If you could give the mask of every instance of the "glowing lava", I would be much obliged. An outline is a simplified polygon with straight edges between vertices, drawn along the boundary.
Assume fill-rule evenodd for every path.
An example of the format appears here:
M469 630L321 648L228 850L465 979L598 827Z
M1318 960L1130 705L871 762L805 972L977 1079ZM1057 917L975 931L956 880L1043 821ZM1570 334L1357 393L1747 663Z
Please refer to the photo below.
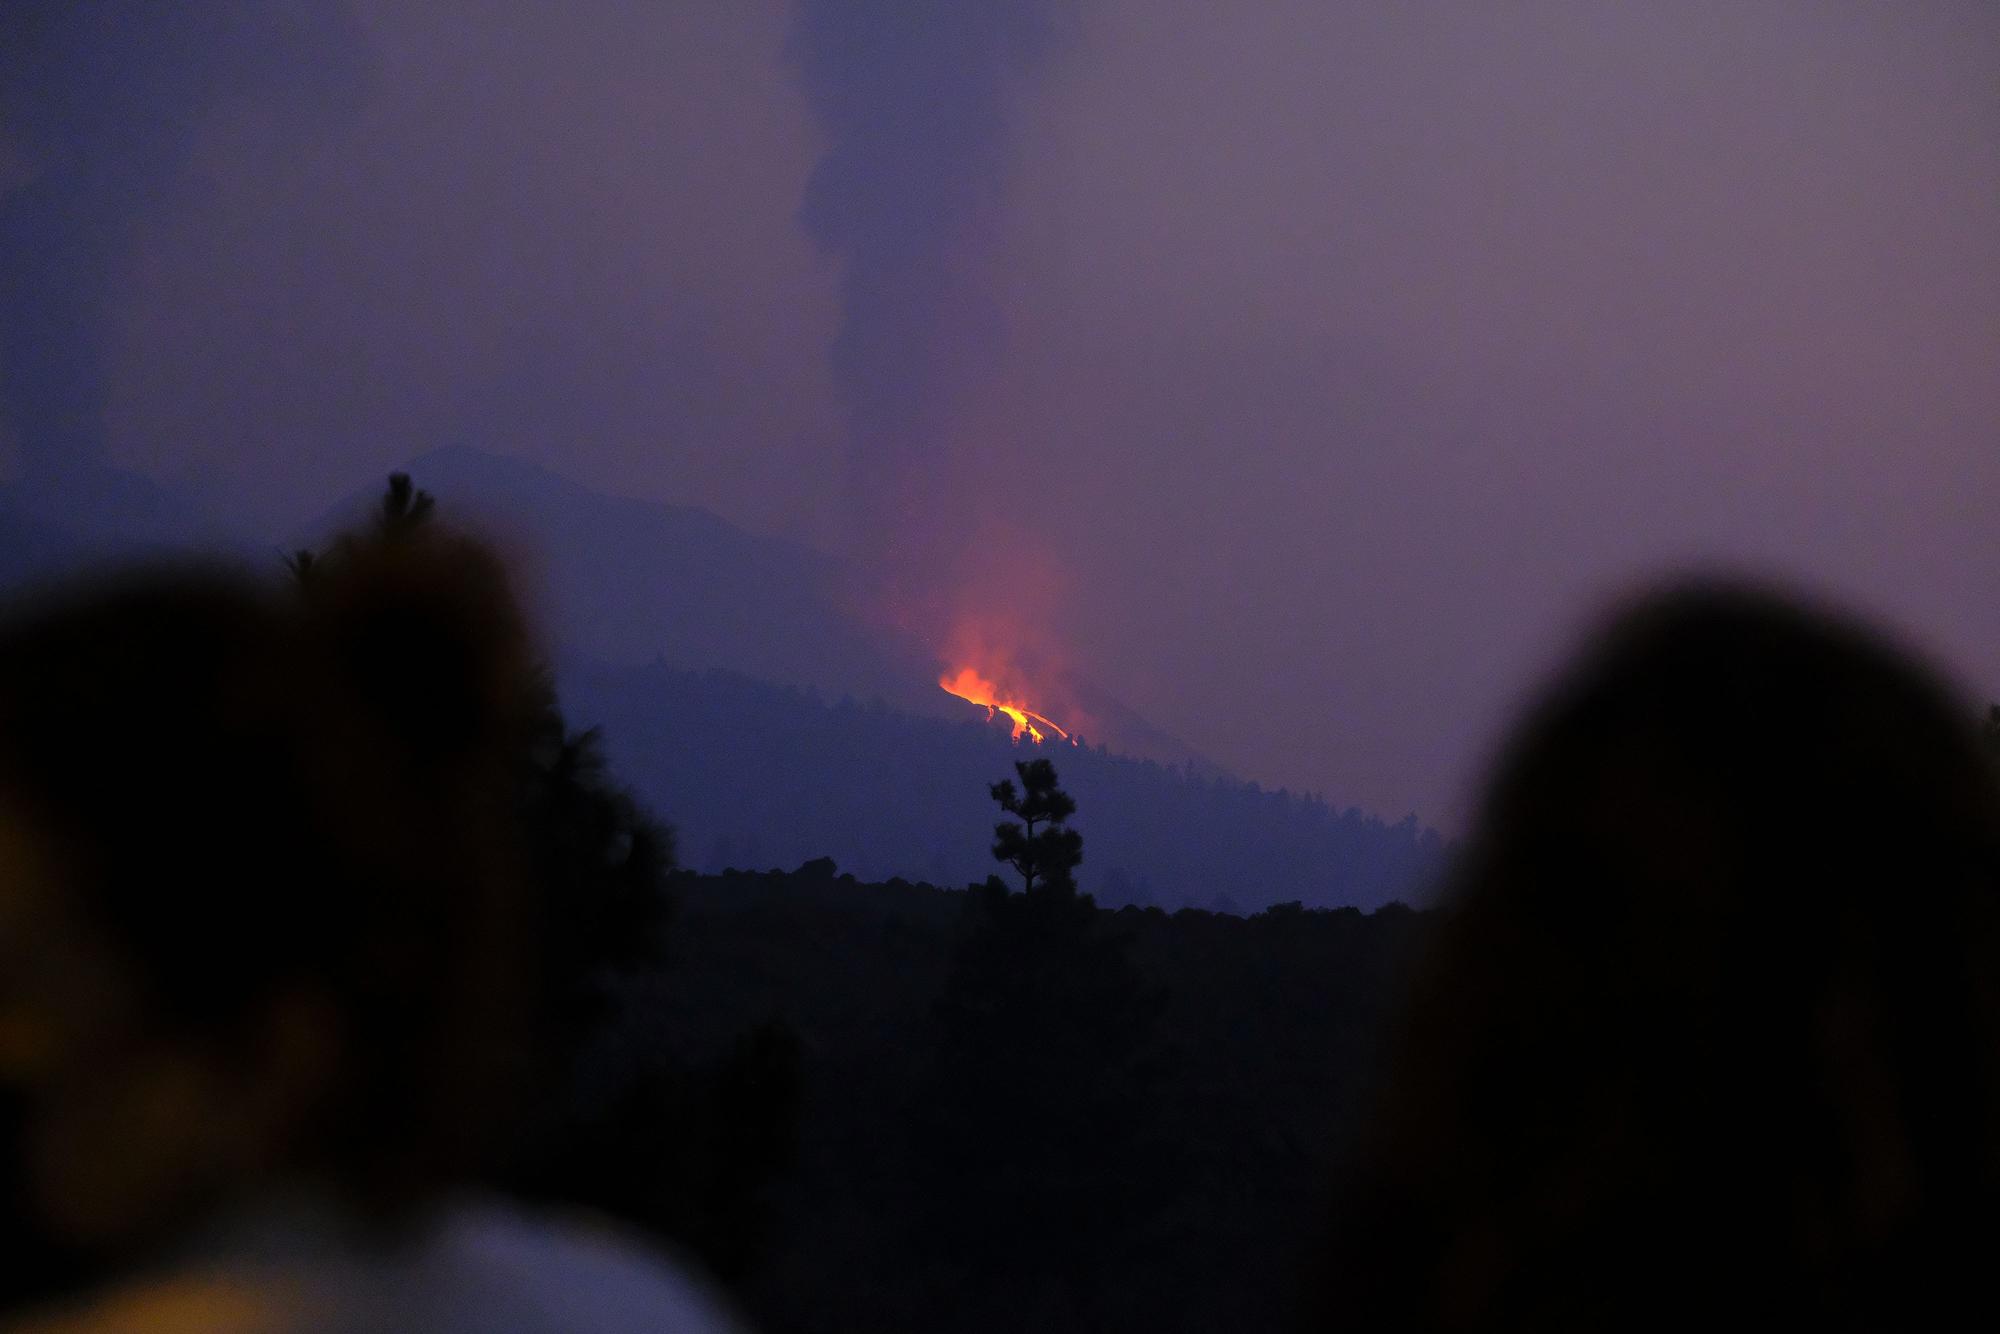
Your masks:
M989 720L996 712L1006 715L1013 724L1011 738L1017 742L1025 731L1035 743L1041 743L1045 738L1044 727L1063 739L1076 744L1068 732L1043 715L1004 698L998 688L971 668L963 668L956 675L946 674L940 678L939 685L947 692L986 708Z

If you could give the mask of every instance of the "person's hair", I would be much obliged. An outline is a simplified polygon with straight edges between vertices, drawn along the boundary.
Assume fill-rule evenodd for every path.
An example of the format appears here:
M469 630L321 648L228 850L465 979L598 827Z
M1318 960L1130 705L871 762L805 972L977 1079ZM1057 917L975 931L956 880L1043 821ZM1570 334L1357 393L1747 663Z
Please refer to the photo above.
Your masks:
M53 849L57 892L114 950L160 1023L215 1041L247 1036L275 1000L302 993L334 1017L340 1034L337 1083L304 1151L371 1205L405 1202L475 1164L513 1065L508 1049L520 1007L522 884L514 838L517 765L529 697L525 632L499 563L480 545L442 532L356 546L298 587L215 568L152 568L56 593L14 610L0 627L0 795Z
M1990 1315L1999 1304L1987 1284L2000 1204L2000 786L1975 737L1974 714L1927 672L1866 628L1759 589L1705 582L1663 590L1624 612L1544 702L1504 752L1397 1033L1377 1115L1349 1173L1324 1300L1327 1319L1352 1329L1465 1330L1659 1327L1728 1316L1822 1328L1904 1328L1975 1295Z

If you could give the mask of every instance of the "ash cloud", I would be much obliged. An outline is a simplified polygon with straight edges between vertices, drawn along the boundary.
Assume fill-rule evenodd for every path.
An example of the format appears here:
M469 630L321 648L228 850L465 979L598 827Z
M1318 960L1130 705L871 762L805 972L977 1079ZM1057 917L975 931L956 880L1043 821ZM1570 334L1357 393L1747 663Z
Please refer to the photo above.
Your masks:
M978 491L956 454L950 414L967 387L990 369L1003 341L988 252L1006 199L1011 125L1020 90L1070 34L1075 18L1068 0L967 0L923 5L865 5L843 0L804 0L787 47L828 146L808 180L799 220L823 251L838 261L841 320L828 355L845 411L850 499L864 529L859 553L900 596L917 595L939 567L960 565L967 498Z
M34 3L0 8L5 120L0 122L1 297L0 470L20 473L11 502L124 533L136 493L167 491L181 506L226 495L229 524L260 536L291 531L362 482L443 444L539 459L602 489L706 506L752 528L835 544L831 380L821 355L834 326L832 273L793 217L817 144L783 47L788 0L735 0L729 5L528 4L523 0L224 0L196 6Z
M180 190L205 114L230 100L252 101L277 134L304 138L352 113L366 91L369 61L358 30L344 6L269 0L218 0L196 5L23 0L0 19L0 132L10 167L0 185L0 408L24 484L51 503L73 502L105 481L108 316L129 274L133 238L165 201Z
M1909 6L1582 6L1565 0L1352 7L1307 0L999 0L983 5L345 0L343 9L242 0L182 5L0 4L0 442L44 478L101 461L222 498L239 528L266 541L416 453L454 441L542 462L598 490L704 506L747 528L856 552L944 648L968 611L967 633L1048 650L1231 769L1387 812L1449 813L1486 742L1592 597L1661 565L1717 560L1797 576L1910 632L1993 695L2000 381L1995 381L2000 13L1988 0ZM96 501L52 516L113 522Z

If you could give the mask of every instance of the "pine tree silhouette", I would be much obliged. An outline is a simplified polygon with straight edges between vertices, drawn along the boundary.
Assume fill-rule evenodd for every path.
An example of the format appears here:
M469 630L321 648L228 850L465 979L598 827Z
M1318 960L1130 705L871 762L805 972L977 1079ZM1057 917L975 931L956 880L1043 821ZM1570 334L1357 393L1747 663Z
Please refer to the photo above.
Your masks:
M435 499L430 493L414 486L409 473L392 473L367 530L344 532L336 536L324 554L304 547L285 555L284 565L298 587L307 591L326 576L329 569L352 560L371 545L401 542L427 530L435 511Z
M387 488L376 517L376 533L383 538L392 539L403 536L420 529L433 513L435 501L428 492L415 488L409 475L401 472L390 474Z
M517 770L518 829L537 900L542 1019L553 1027L547 1039L554 1048L572 1048L608 1016L612 983L618 974L644 966L658 945L671 908L667 879L676 865L672 827L648 814L606 770L598 729L571 730L562 712L549 668L544 663L528 674L527 695L512 710L525 719ZM366 580L392 591L412 582L409 575L443 559L458 537L437 517L435 499L406 473L392 473L368 521L336 536L323 551L297 550L285 561L302 597L334 609L353 599L345 585ZM419 600L411 613L380 617L356 636L369 650L357 669L384 716L409 738L429 736L455 703L425 684L439 651ZM379 593L372 601L395 607Z
M1140 974L1125 933L1112 929L1074 879L1083 840L1067 823L1077 808L1047 759L1016 763L1017 779L990 785L991 796L1014 820L996 825L993 854L1020 876L1025 892L1014 894L997 874L967 894L965 926L931 1016L933 1037L912 1116L911 1149L924 1189L909 1221L909 1246L926 1261L990 1287L968 1304L999 1313L1011 1304L1086 1311L1093 1273L1123 1252L1174 1185L1174 1168L1153 1130L1163 1059L1153 1035L1165 996ZM1019 1328L1003 1314L991 1324L967 1320L966 1329Z
M1019 818L995 825L994 858L1012 867L1023 879L1024 892L1075 895L1074 869L1082 861L1082 837L1065 824L1077 809L1074 800L1059 788L1056 770L1048 759L1015 762L1022 788L1017 789L1012 779L991 785L990 795L1007 812Z
M796 1132L800 1053L797 1038L782 1021L760 1022L741 1034L733 1049L712 1055L677 1049L677 1034L650 1025L638 1039L631 980L658 964L673 906L674 830L645 809L608 768L600 729L571 727L562 710L552 672L544 662L527 673L510 797L521 866L532 899L525 928L534 941L527 977L532 1014L509 1040L520 1045L513 1059L528 1075L523 1123L494 1175L497 1184L530 1200L606 1210L677 1241L726 1278L738 1275L753 1261L766 1229L765 1185L788 1162ZM319 549L301 549L284 558L299 598L328 615L357 600L353 584L371 581L391 592L449 553L460 539L428 493L397 472L363 521ZM432 646L428 616L393 616L364 635L370 649L359 669L398 735L424 736L453 702L424 687Z

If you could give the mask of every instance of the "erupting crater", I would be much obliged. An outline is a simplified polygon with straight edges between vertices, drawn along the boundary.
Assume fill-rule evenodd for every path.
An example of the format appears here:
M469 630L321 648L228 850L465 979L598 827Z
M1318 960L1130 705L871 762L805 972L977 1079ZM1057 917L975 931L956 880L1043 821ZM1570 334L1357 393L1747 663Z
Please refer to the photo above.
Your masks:
M997 713L1006 715L1012 722L1012 739L1017 743L1025 732L1036 744L1042 743L1049 732L1073 745L1078 744L1069 732L1045 716L1006 696L999 688L972 668L962 668L955 675L948 672L940 678L939 685L945 691L987 709L989 720Z

